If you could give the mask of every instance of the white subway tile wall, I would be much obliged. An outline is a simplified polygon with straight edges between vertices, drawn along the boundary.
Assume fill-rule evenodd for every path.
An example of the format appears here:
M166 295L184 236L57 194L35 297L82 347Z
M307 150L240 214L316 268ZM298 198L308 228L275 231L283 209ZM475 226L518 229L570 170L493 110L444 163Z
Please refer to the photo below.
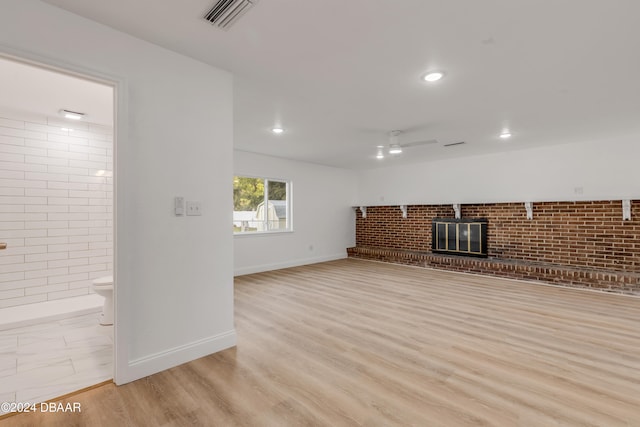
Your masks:
M113 238L113 128L87 123L72 123L59 118L0 111L0 241L8 244L7 249L0 252L0 308L91 294L91 281L98 277L112 274Z

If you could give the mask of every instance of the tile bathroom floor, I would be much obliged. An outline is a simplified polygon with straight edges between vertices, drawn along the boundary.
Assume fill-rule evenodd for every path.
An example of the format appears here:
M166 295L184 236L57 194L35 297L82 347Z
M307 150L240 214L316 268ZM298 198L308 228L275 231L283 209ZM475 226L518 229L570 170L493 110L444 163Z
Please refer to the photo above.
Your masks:
M45 401L113 378L113 326L99 326L99 313L90 314L23 327L0 331L0 402L25 402L36 403Z

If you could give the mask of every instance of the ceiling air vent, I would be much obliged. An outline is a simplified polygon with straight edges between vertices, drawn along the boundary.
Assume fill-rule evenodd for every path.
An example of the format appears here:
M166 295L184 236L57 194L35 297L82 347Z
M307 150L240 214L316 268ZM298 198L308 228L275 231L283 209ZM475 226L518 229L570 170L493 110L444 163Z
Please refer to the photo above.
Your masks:
M228 29L243 15L259 1L257 0L218 0L209 12L203 17L212 24L222 29Z
M460 145L465 144L465 142L463 141L459 142L458 142L446 144L442 145L445 147L448 147Z

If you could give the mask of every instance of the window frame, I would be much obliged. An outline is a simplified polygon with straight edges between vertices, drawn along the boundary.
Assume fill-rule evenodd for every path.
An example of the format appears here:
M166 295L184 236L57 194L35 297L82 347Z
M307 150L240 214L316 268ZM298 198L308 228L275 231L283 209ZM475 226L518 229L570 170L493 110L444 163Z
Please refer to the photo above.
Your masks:
M234 174L233 179L237 177L244 178L261 179L264 183L264 196L263 203L268 204L268 182L270 181L284 183L286 187L286 223L287 227L283 229L278 229L255 231L233 231L233 236L254 236L269 235L294 232L293 223L293 185L291 179L281 178L275 178L264 176L244 174Z

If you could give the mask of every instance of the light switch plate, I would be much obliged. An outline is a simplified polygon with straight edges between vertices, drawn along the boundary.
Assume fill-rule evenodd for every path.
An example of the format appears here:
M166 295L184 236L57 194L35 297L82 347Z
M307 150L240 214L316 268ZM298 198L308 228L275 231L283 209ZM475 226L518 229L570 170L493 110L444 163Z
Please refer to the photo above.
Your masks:
M201 202L197 201L187 201L186 204L187 209L186 210L186 215L189 216L200 216L202 215Z
M184 215L184 197L180 197L178 196L174 198L174 212L176 216L180 216Z

